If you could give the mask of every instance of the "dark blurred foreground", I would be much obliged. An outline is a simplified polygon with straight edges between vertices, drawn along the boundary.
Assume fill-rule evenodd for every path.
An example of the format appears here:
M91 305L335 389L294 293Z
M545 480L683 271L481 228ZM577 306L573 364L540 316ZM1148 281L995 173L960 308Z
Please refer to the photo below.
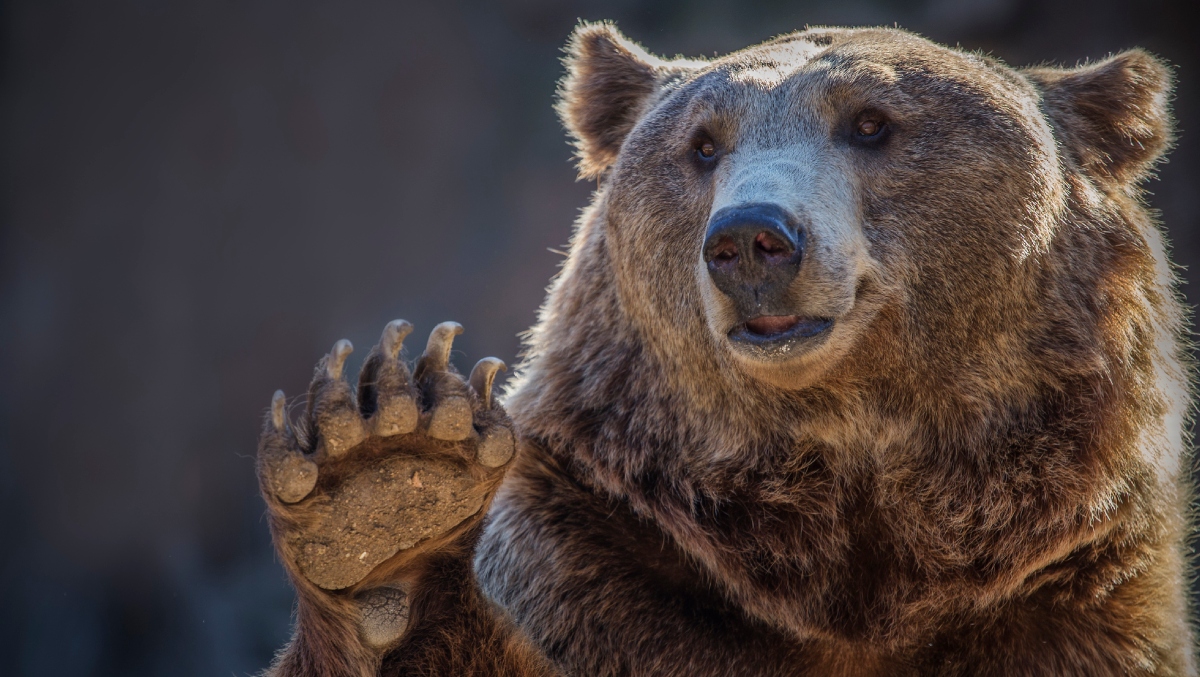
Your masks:
M0 230L0 675L247 675L264 668L287 636L292 595L273 557L252 470L259 420L275 387L301 394L314 361L341 336L366 353L387 320L403 316L418 325L413 350L437 321L455 319L467 327L457 358L463 368L488 353L514 362L520 332L531 324L570 227L592 186L574 181L569 149L551 110L560 47L578 18L615 20L626 33L659 54L721 54L808 24L891 24L895 22L939 41L989 51L1015 65L1048 61L1069 64L1140 44L1175 64L1180 143L1150 188L1184 266L1200 260L1200 212L1196 43L1183 1L908 0L606 3L545 0L406 2L97 3L40 1L3 4L2 108L3 166Z

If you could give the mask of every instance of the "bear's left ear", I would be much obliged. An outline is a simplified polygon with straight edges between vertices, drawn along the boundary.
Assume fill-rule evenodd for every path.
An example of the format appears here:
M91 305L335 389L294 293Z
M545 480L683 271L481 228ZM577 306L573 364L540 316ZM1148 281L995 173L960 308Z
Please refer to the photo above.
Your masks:
M667 62L650 54L624 36L610 23L582 23L575 30L566 48L567 55L564 60L567 72L560 84L556 109L565 126L575 140L580 178L595 178L614 162L624 138L633 128L644 111L644 107L657 91L663 78L682 62Z
M1148 170L1170 145L1173 137L1168 98L1172 84L1171 73L1163 63L1145 51L1137 49L1120 53L1103 61L1071 69L1037 68L1024 71L1042 89L1047 112L1059 129L1063 142L1074 155L1083 168L1098 179L1128 185L1143 179Z

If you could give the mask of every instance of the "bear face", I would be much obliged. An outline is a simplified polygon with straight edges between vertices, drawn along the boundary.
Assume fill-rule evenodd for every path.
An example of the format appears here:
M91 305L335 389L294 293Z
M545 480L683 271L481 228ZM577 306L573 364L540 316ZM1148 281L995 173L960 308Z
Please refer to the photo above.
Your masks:
M1072 198L1104 202L1087 192L1120 191L1139 178L1170 140L1165 104L1166 72L1150 57L1136 51L1079 71L1040 71L1031 79L987 58L941 47L899 30L814 30L786 36L711 62L663 61L650 56L604 25L579 31L560 110L578 140L583 174L604 176L603 220L622 306L648 339L666 347L701 336L709 358L775 387L798 389L831 378L912 371L912 365L970 365L972 369L1030 381L1030 340L1053 326L1087 327L1087 319L1061 316L1037 272L1050 260ZM1073 170L1087 175L1092 184L1068 186ZM1123 105L1107 101L1115 90L1128 99ZM1079 343L1097 345L1098 336L1082 336Z

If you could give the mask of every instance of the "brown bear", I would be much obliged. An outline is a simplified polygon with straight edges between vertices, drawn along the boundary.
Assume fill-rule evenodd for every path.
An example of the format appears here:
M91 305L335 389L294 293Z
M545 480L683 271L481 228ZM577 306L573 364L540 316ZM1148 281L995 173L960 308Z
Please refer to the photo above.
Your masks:
M580 175L600 181L501 407L490 391L500 361L486 358L464 379L448 363L456 323L438 325L411 374L400 353L409 324L392 322L353 389L340 376L349 345L343 342L319 365L302 422L290 424L278 393L260 445L259 471L275 543L299 594L295 636L271 668L276 675L1192 675L1195 670L1186 588L1189 368L1183 342L1185 319L1162 235L1144 205L1140 185L1171 141L1168 70L1137 49L1073 69L1013 69L992 58L941 46L897 29L807 29L713 60L664 60L650 55L607 24L583 24L572 37L558 109L578 148Z

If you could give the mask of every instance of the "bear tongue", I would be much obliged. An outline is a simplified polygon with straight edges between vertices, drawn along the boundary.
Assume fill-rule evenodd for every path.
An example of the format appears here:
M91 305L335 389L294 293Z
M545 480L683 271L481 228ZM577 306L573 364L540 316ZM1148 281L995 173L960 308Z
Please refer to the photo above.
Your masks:
M801 319L797 316L760 316L747 321L746 326L751 332L761 335L769 335L783 333L794 327Z

